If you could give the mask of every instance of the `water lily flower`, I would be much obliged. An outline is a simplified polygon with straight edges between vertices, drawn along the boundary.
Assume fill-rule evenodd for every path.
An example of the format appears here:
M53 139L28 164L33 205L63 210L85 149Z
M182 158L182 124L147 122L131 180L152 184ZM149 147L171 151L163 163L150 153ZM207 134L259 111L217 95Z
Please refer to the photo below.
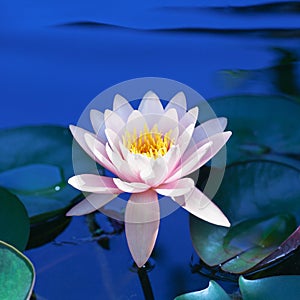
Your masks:
M148 91L143 98L137 110L133 109L130 103L120 95L115 96L112 110L106 109L104 113L91 109L90 118L95 133L71 125L70 129L75 139L87 154L98 163L116 176L111 177L89 174L77 175L69 179L69 184L82 191L89 193L86 198L70 210L67 215L81 215L93 212L104 206L120 194L124 193L132 193L127 203L124 216L126 237L131 254L138 267L143 266L151 255L157 237L160 219L160 212L158 195L168 196L192 214L202 219L215 224L229 227L230 223L218 207L196 187L194 181L187 176L197 170L212 158L224 145L232 132L223 132L226 126L226 118L216 118L197 126L198 110L197 106L187 111L186 97L182 91L176 94L164 108L157 95L153 91Z

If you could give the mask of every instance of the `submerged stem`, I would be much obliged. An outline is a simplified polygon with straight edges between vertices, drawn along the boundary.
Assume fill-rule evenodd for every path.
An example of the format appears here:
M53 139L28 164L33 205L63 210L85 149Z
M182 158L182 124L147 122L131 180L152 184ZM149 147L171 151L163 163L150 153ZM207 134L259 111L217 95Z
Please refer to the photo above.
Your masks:
M144 265L143 267L139 268L138 269L138 273L137 271L139 278L140 282L142 287L145 299L146 300L154 300L154 297L151 285L147 272L146 266Z

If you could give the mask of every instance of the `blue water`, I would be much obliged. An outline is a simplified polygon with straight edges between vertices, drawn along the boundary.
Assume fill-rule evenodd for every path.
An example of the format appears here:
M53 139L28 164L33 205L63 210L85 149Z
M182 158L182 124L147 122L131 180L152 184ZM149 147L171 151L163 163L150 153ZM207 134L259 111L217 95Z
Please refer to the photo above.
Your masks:
M34 124L74 124L87 104L101 91L122 81L138 77L150 76L165 77L179 81L191 87L207 98L231 94L246 93L272 94L278 92L274 79L275 69L281 54L273 48L287 49L299 56L300 1L196 1L159 1L121 0L105 1L54 0L38 1L2 0L0 7L0 74L1 128ZM143 299L137 275L129 270L131 262L124 235L113 237L110 251L104 250L95 243L84 242L77 245L67 244L57 245L52 243L27 252L37 269L37 281L35 291L39 299ZM191 273L189 263L193 252L189 235L187 214L182 211L178 211L162 221L156 250L155 267L149 274L156 299L171 299L178 294L206 287L208 279ZM57 240L66 241L89 236L83 218L74 218L70 226ZM295 76L300 74L298 62L295 66ZM226 70L238 70L234 75ZM112 103L103 103L103 107L109 107Z

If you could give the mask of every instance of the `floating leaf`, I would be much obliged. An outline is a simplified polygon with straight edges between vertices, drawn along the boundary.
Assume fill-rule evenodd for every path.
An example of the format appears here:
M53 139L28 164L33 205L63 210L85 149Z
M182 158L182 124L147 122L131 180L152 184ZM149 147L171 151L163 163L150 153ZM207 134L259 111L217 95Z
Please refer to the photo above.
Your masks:
M35 279L35 273L34 268L31 262L20 252L12 246L0 240L0 264L1 268L0 277L0 299L29 299L32 292Z
M32 222L41 222L64 212L71 204L75 197L80 193L67 184L67 179L73 175L72 158L72 143L73 139L68 129L56 126L30 126L19 128L7 129L0 131L0 184L16 194L24 204L27 210Z
M281 244L280 245L277 249L257 265L256 264L255 268L260 268L260 267L271 263L275 261L276 259L281 258L286 256L297 249L299 247L300 243L300 226L298 226L296 230Z
M300 276L292 275L287 276L277 276L265 278L254 280L248 280L241 276L240 275L239 282L240 288L243 300L263 300L267 299L278 300L287 299L292 300L296 300L300 299Z
M5 189L0 188L0 240L4 241L12 245L21 251L25 250L29 236L30 227L28 215L26 210L24 206L17 197Z
M228 118L228 129L234 133L227 144L227 163L231 164L235 162L246 161L250 159L260 159L273 160L291 165L300 168L299 156L300 150L300 136L299 125L300 105L285 97L275 96L239 95L235 96L212 99L210 103L216 114Z
M217 300L215 299L222 300L230 300L230 298L222 288L215 281L211 281L210 280L209 285L206 289L200 291L188 293L177 297L173 300L199 300L203 299L208 300Z
M242 298L234 294L232 298L223 290L221 286L214 281L210 281L208 288L200 291L189 293L176 297L174 300L221 300L237 299L250 300L268 300L266 299L278 300L287 299L292 300L296 300L300 299L300 276L295 276L289 275L287 276L277 276L252 280L248 280L241 276L239 278L239 285Z
M254 161L233 165L228 168L220 189L215 197L215 201L222 209L233 225L230 229L210 224L194 217L190 218L190 227L193 244L198 254L203 261L210 266L220 265L222 270L233 273L243 273L249 270L262 261L277 249L285 239L289 237L300 223L300 172L293 168L277 163L262 161Z

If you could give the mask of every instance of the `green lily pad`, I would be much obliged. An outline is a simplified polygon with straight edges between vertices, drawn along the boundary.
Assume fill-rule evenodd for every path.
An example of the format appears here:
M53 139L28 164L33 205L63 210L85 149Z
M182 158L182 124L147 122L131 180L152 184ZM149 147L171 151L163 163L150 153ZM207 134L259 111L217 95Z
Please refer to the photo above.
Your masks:
M206 289L200 291L188 293L177 297L173 300L199 300L203 299L208 300L217 300L215 299L222 300L229 300L231 299L222 288L220 285L218 285L215 281L211 281L210 280L209 285Z
M20 252L12 246L0 240L0 264L1 268L0 277L0 299L6 300L15 299L29 299L32 292L35 280L35 273L34 268L31 262Z
M300 299L300 276L294 275L289 275L287 276L277 276L265 278L254 280L248 280L241 276L240 275L239 282L240 288L243 300L263 300L267 299L278 300L287 299L292 300L296 300Z
M0 240L4 241L12 245L21 251L25 249L28 241L30 228L29 218L26 210L24 206L20 200L14 195L5 189L0 188Z
M277 249L295 230L300 221L300 171L285 165L273 162L261 161L253 161L233 165L227 168L222 184L214 200L229 219L232 225L230 228L221 227L206 222L191 216L190 221L191 235L194 247L201 259L209 266L220 266L223 271L234 273L245 273L262 261Z
M288 299L291 300L296 300L300 299L300 276L294 275L287 275L283 276L277 276L252 280L248 280L241 276L239 278L239 284L241 296L243 300L265 300L269 299L276 300ZM221 286L214 281L210 281L208 288L200 291L189 293L177 297L173 300L219 300L240 299L239 295L235 295L235 294L231 297L223 290Z
M67 184L67 179L73 175L72 158L72 136L67 128L56 126L30 126L17 128L0 130L0 185L15 193L24 204L33 223L45 220L64 212L72 203L72 202L80 193Z
M278 96L241 95L236 96L216 98L211 100L210 104L217 115L228 118L228 129L234 133L227 144L227 163L231 164L235 162L246 161L250 159L259 159L272 160L295 166L300 169L300 136L299 125L300 105L289 98Z
M45 220L41 222L32 224L30 230L30 234L27 246L27 249L31 249L45 244L52 241L61 233L65 230L70 223L71 219L71 218L67 217L63 214L60 214L56 216L47 220Z

